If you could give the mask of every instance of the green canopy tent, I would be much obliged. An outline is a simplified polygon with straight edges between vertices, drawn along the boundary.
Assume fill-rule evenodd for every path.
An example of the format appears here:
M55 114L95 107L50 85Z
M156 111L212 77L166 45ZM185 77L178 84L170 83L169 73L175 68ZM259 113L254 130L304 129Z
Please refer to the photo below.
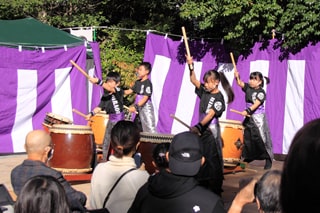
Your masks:
M0 36L0 45L13 46L17 46L22 45L25 47L35 48L38 47L54 47L56 46L60 47L65 45L72 46L78 46L83 44L83 39L75 36L46 24L43 23L33 18L23 18L25 19L11 20L0 20L0 27L1 31Z

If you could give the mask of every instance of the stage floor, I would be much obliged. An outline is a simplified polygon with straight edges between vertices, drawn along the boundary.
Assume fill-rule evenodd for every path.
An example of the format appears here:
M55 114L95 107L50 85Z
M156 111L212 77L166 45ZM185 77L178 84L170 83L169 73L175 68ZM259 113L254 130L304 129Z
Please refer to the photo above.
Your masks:
M263 169L264 161L254 161L249 164L247 164L245 169L240 169L238 168L233 171L232 169L225 170L224 180L223 187L224 192L222 194L222 198L225 205L226 209L228 209L234 197L238 191L239 187L239 180L254 177L259 177L266 171ZM26 158L26 154L16 154L14 155L0 155L0 183L6 184L5 185L11 193L13 191L10 180L10 175L11 171L15 166L19 164ZM90 181L79 181L77 182L73 182L72 184L74 188L85 193L89 199L87 203L89 205ZM257 208L255 203L246 206L243 212L246 213L257 213ZM278 169L282 171L283 161L274 161L273 164L272 169Z

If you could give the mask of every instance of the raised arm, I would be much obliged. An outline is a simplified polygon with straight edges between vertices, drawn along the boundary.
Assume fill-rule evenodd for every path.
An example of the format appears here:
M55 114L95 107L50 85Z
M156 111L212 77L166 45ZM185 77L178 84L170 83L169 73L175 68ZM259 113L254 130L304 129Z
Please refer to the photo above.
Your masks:
M240 78L239 72L238 72L236 68L235 67L234 75L238 85L242 88L244 87L244 83Z
M201 84L199 80L197 80L194 72L193 59L191 56L186 56L188 67L189 65L190 75L190 80L193 85L198 88L199 88Z

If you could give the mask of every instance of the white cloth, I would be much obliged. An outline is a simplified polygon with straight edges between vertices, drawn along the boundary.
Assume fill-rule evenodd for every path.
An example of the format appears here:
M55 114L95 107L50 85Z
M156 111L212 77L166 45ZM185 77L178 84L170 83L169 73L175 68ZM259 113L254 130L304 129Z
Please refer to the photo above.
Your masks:
M102 208L103 203L106 196L118 178L126 171L132 168L136 168L136 165L133 158L131 157L116 158L115 156L111 155L108 161L103 163L99 163L94 170L91 180L90 209ZM145 183L147 182L149 175L147 171L138 169L128 173L122 178L113 191L110 196L107 202L106 206L110 212L115 213L123 213L127 212L131 205L139 188Z

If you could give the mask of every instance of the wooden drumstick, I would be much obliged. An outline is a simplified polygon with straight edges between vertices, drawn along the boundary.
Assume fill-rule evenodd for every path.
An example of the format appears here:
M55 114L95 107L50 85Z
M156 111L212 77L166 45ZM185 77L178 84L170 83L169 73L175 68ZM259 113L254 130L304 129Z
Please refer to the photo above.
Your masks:
M184 41L187 54L187 56L191 57L189 56L191 56L189 47L187 38L186 34L185 27L182 27L182 30Z
M85 118L86 119L87 118L85 114L75 109L72 110L72 111ZM95 122L93 120L89 120L91 122Z
M90 77L81 67L72 60L70 60L70 63L76 67L84 76L85 74L85 77L89 79Z
M170 118L171 117L176 120L183 125L189 129L191 129L191 127L187 124L178 118L174 115L172 114L170 114Z
M72 111L85 118L86 118L86 115L83 113L75 109L72 110Z
M123 107L128 110L131 109L129 107L124 105ZM136 111L133 112L136 114L138 114L138 112Z
M176 115L170 114L170 118L171 117L176 120L180 123L186 127L190 130L192 129L190 126L175 116ZM201 134L199 131L198 136L201 136Z
M230 55L232 62L233 65L235 70L236 70L236 65L233 54L234 53L230 52Z
M242 112L234 109L230 109L231 112L234 112L238 114L242 115ZM248 117L252 117L250 115L246 115Z

